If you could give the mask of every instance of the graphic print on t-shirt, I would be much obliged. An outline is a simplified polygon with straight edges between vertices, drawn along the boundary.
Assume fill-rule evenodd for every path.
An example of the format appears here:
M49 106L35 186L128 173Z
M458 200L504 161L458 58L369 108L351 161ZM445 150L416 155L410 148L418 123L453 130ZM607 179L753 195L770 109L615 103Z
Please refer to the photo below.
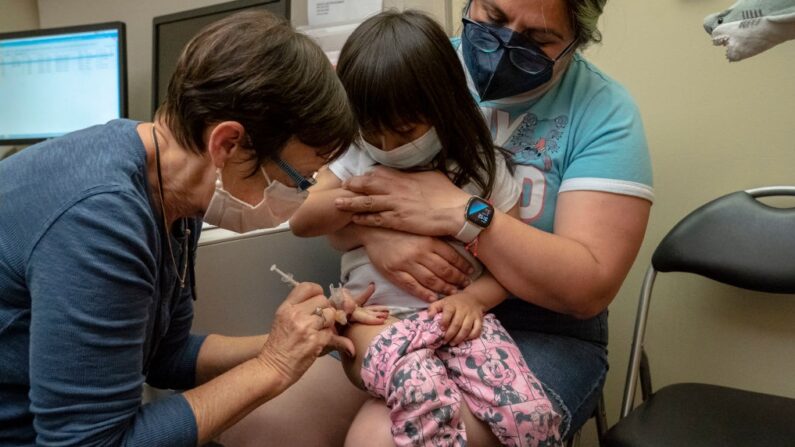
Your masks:
M543 214L547 184L545 174L553 170L553 156L566 144L561 140L569 122L568 116L563 114L550 118L540 118L532 112L524 113L512 120L508 112L497 109L491 109L486 113L491 115L491 128L493 135L496 135L495 142L513 154L513 160L516 165L514 176L521 186L520 217L523 222L530 224Z
M562 115L547 119L539 119L534 113L526 113L522 119L521 123L503 146L514 154L514 162L518 164L529 164L531 160L541 158L543 162L543 168L547 173L552 167L552 160L551 155L557 152L560 148L560 139L569 121L567 115Z

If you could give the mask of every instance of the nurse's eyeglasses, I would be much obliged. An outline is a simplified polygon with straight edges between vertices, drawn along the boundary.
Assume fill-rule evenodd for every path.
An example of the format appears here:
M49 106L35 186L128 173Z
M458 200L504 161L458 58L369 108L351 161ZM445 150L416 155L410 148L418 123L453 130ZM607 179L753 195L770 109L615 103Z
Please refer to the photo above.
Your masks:
M509 45L485 25L479 22L463 17L465 35L471 44L484 53L492 53L504 47L508 53L509 59L514 66L524 72L533 75L540 73L546 70L575 47L576 39L572 40L555 59L551 59L539 48L533 42L528 43L534 47L528 47Z
M305 191L316 183L316 179L312 177L307 178L302 175L294 168L286 162L280 158L276 158L275 160L280 169L286 173L296 185L297 189L300 191Z

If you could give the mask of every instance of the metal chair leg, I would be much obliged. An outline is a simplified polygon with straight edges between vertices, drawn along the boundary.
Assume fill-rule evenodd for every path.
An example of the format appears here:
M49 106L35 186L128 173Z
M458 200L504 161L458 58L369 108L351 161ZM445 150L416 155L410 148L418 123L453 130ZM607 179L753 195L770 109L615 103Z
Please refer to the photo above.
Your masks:
M652 389L653 390L651 381L649 361L644 348L641 353L641 359L639 376L641 389L641 395L644 402L650 398L653 393Z
M593 418L595 418L597 431L597 438L599 446L602 447L602 442L605 435L608 429L608 425L606 417L604 398L602 393L600 397L597 407L594 412Z
M602 440L608 428L605 411L604 396L600 395L598 403L591 417L595 419L597 431L597 438L599 446L602 447ZM567 442L565 447L570 447L579 446L582 431L581 427Z
M581 430L578 430L568 441L566 445L566 447L579 447L580 443Z

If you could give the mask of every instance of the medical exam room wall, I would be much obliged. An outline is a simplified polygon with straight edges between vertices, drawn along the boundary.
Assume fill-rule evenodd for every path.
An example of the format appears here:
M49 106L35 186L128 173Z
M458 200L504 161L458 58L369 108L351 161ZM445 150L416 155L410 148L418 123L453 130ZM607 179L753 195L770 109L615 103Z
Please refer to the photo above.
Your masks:
M38 6L36 0L0 0L0 33L39 28Z
M703 16L729 7L733 0L609 0L601 22L605 42L585 50L586 56L631 91L641 109L654 164L656 200L644 244L622 290L611 306L610 371L605 388L609 422L615 422L620 403L639 288L654 247L679 218L706 201L731 191L769 184L795 184L795 142L792 137L795 126L795 42L785 43L750 59L729 65L721 49L713 47L701 24ZM684 275L658 279L647 338L656 387L679 380L705 381L795 397L791 371L795 369L795 300L775 295L755 294L756 315L746 319L742 290L710 285ZM205 0L138 0L38 0L41 27L48 27L119 19L127 22L130 78L130 111L132 119L147 119L150 109L151 17L220 2ZM400 6L423 6L428 9L442 8L443 0L403 1ZM454 0L453 12L461 9L464 0ZM582 446L593 445L591 436L584 436ZM298 11L293 7L293 18L300 21ZM739 342L723 344L728 336Z

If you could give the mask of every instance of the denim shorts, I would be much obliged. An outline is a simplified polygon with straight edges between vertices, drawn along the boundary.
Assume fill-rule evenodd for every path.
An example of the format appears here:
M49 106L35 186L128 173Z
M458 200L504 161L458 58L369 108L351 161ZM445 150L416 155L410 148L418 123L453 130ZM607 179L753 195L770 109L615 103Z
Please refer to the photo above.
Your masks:
M548 396L562 417L561 434L565 439L581 428L592 414L598 403L608 369L607 350L607 311L589 320L579 320L572 317L547 310L517 299L508 299L492 310L514 339L530 369L542 384Z
M555 409L562 417L560 432L564 439L579 429L590 417L597 406L608 368L606 349L600 344L560 335L518 330L509 330L530 369L543 386Z

